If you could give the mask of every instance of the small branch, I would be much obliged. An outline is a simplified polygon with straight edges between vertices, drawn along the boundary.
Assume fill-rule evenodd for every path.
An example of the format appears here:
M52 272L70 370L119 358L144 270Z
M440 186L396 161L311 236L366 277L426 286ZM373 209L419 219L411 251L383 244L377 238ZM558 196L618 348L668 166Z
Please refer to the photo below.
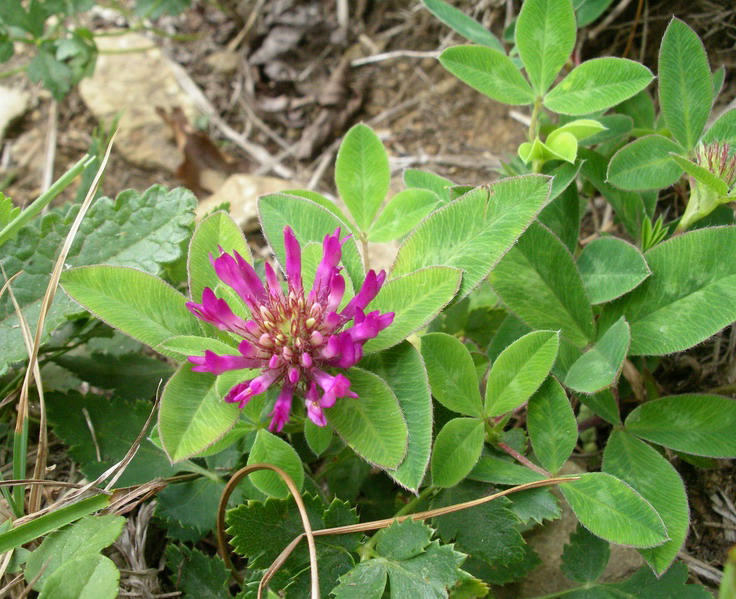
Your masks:
M497 446L520 463L526 467L546 477L552 476L549 472L533 463L527 458L503 442L498 442Z
M397 58L438 58L440 53L439 51L421 51L397 50L373 55L351 61L350 66L355 67L363 66L369 64Z

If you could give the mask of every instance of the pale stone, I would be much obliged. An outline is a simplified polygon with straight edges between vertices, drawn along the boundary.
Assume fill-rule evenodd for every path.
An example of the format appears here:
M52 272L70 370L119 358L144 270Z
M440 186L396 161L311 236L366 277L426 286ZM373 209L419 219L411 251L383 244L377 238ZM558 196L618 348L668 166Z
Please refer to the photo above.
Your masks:
M99 121L109 124L116 115L120 113L119 132L115 142L116 148L130 162L148 168L163 168L174 172L181 161L181 155L175 145L169 128L156 113L156 106L169 111L176 106L181 107L190 122L196 119L198 113L191 98L182 90L175 77L172 63L163 54L159 48L152 46L152 41L136 32L123 35L95 38L101 53L98 58L94 75L81 81L79 88L84 102Z
M245 174L234 174L229 177L215 193L201 201L197 209L197 218L200 219L220 204L230 202L230 214L238 225L246 232L251 232L259 229L257 206L257 200L259 196L299 188L298 184L280 178L265 176L257 176Z
M13 89L4 86L0 86L0 141L4 136L5 132L10 123L24 114L28 107L30 97L27 92Z

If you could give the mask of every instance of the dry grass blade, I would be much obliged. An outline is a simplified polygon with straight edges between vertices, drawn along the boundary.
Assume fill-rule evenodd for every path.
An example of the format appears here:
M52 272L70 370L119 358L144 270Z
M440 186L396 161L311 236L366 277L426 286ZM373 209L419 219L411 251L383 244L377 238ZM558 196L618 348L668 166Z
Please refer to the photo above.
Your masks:
M302 536L306 536L309 550L311 581L311 599L320 599L316 549L314 536L306 509L298 489L289 475L280 468L271 464L254 464L245 467L236 472L226 486L221 497L217 517L217 535L221 557L225 563L233 572L236 579L242 582L240 575L234 568L230 560L225 539L225 512L230 495L240 481L251 473L262 470L271 470L280 476L289 489L297 505L305 532L292 542L295 547ZM262 598L264 589L270 577L264 576L258 588L258 599Z
M32 373L36 372L38 361L38 354L44 329L46 315L50 309L57 290L62 270L67 257L82 221L91 204L108 161L116 133L112 135L103 159L85 198L64 242L56 262L40 308L34 340L29 356L29 360L18 403L18 413L15 431L16 436L21 434L24 422L27 417L28 407L28 398ZM46 447L43 452L39 451L34 472L34 478L40 478L45 471L45 455ZM45 426L41 426L39 444L45 443L46 435Z

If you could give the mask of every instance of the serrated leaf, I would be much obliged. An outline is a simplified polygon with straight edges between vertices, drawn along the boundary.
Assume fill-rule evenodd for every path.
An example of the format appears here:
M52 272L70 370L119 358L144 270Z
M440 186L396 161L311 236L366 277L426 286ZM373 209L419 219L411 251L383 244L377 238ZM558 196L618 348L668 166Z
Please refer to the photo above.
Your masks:
M560 490L582 525L594 534L611 542L643 548L659 545L668 540L665 526L661 518L650 504L623 481L609 474L594 472L584 474L577 480L560 485Z
M607 306L601 315L600 327L603 331L623 315L631 327L631 339L630 355L661 355L684 350L706 339L736 319L736 263L722 259L736 249L736 227L712 227L682 234L659 244L644 254L652 275L631 292Z
M529 175L521 177L500 180L489 185L477 188L431 214L408 237L400 249L392 270L392 277L407 273L426 266L439 265L452 266L463 270L463 278L457 297L457 302L467 295L485 278L496 263L518 238L548 201L549 178L537 175Z
M159 274L163 264L176 260L181 252L181 242L188 236L196 200L190 192L183 190L166 191L162 186L154 186L141 195L134 191L121 192L115 201L109 198L99 198L93 203L81 225L66 261L68 267L103 263L121 266L131 266L152 274ZM22 228L16 237L3 245L0 255L0 264L8 278L23 270L11 286L31 330L35 330L42 299L59 250L77 213L79 205L57 207L43 217ZM4 294L0 301L0 372L7 364L26 358L26 353L20 326L9 294ZM65 321L69 315L81 312L80 308L63 293L57 293L47 317L43 342L48 338L48 334Z
M630 329L628 324L622 316L617 322L612 325L594 345L579 358L575 362L568 371L564 381L565 386L581 393L593 394L611 386L616 382L621 370L629 348L630 340Z
M635 599L711 599L712 595L706 588L699 585L686 584L689 575L687 566L683 563L676 563L661 578L657 578L648 567L643 567L627 580L623 582L603 585L602 589L612 589L615 597L623 595Z
M374 559L359 563L356 567L339 578L340 584L331 591L336 599L380 599L383 597L387 579L387 573L386 569L381 561Z
M184 363L168 382L162 394L158 422L162 445L173 463L196 455L220 439L232 428L239 417L240 412L236 404L227 403L217 391L216 384L217 377L207 373L192 372L190 364ZM247 371L234 371L236 375L243 374L242 380L247 379Z
M637 62L621 58L603 57L586 61L576 67L556 86L544 97L544 105L554 112L576 116L588 114L609 108L633 96L648 86L654 77L647 67Z
M593 305L610 301L632 290L650 275L650 270L644 257L636 247L619 238L611 237L601 237L586 245L577 260L577 265L582 277L584 286Z
M285 471L292 479L297 488L301 491L304 481L304 470L300 457L292 447L284 440L263 429L258 431L255 441L248 457L248 465L260 463L266 463L274 465ZM256 488L267 495L283 499L289 495L289 490L285 483L277 473L267 470L252 473L250 479Z
M367 354L383 350L396 345L413 333L427 325L455 296L461 284L462 272L457 268L434 266L420 269L404 275L389 279L382 287L378 294L365 309L369 311L393 312L395 316L392 324L366 343L363 350Z
M408 445L406 457L397 469L387 473L398 483L417 493L429 464L432 433L432 404L428 378L426 368L419 352L408 342L403 342L399 345L368 357L361 362L366 369L372 371L386 381L396 395L406 420L408 432Z
M452 546L440 545L437 540L430 544L425 552L409 560L399 561L388 561L386 565L392 596L399 597L425 597L433 599L444 599L448 597L448 590L458 581L460 574L459 566L465 556L455 551Z
M337 228L341 228L343 236L351 229L332 213L321 206L307 199L282 193L263 195L258 200L258 208L261 225L269 245L281 264L285 264L285 253L283 241L283 230L286 225L291 226L300 245L305 246L309 241L321 244L325 236L333 233ZM342 244L342 262L355 288L359 288L365 276L361 258L354 237L350 237Z
M524 336L507 347L496 359L488 376L485 395L484 416L489 417L499 416L515 409L527 401L545 380L556 358L559 345L559 333L551 331L535 331Z
M623 190L634 191L663 189L675 183L682 174L682 169L671 159L671 153L677 153L683 151L678 144L660 135L647 135L636 140L620 149L611 159L608 169L607 180L614 186Z
M549 488L536 488L514 493L510 498L512 503L510 508L524 523L528 524L532 521L541 524L546 520L551 521L561 518L561 507L559 501Z
M168 544L165 551L167 567L171 572L170 578L176 589L182 591L184 599L231 599L228 587L230 574L220 556L208 556L195 548L191 549L183 545Z
M422 0L427 9L439 20L446 25L450 27L458 33L472 42L493 48L501 52L505 52L503 46L499 40L486 28L481 24L460 10L442 0Z
M548 89L574 49L576 34L576 25L572 2L568 0L526 0L522 6L515 26L515 41L522 61L537 95L543 95Z
M421 341L421 352L427 368L432 394L440 403L449 409L466 415L481 417L483 413L482 401L478 387L478 383L472 358L460 340L444 333L433 333L422 336Z
M559 239L549 229L538 223L533 223L517 243L498 264L489 277L492 287L509 309L530 326L540 329L561 330L562 336L578 346L584 346L593 338L594 332L592 309L584 289L582 280L571 255Z
M68 561L50 575L48 576L38 599L114 599L118 596L120 573L112 560L105 556L90 554L83 554Z
M156 516L164 520L164 524L168 531L168 536L181 541L194 542L198 541L215 528L219 501L225 488L225 482L221 480L215 480L205 477L192 480L170 484L157 495ZM240 493L236 491L229 502L230 506L241 499Z
M639 550L658 576L664 573L674 560L684 543L687 533L689 521L689 511L686 491L680 476L674 467L654 449L626 432L614 430L609 438L603 456L603 470L620 478L627 483L649 501L664 521L670 540L657 547Z
M53 573L60 569L68 562L76 556L83 554L96 558L100 551L113 543L121 533L125 520L122 516L104 515L106 516L89 516L65 527L46 536L38 549L32 552L26 563L24 574L28 582L32 581L38 577L33 587L38 590L43 588Z
M1 191L0 194L0 229L4 228L9 223L17 217L20 212L20 207L14 205L10 197L5 196Z
M609 543L590 533L579 523L576 531L570 535L569 543L564 546L562 557L562 570L568 578L574 581L584 583L593 582L597 580L606 568L610 555Z
M201 302L203 289L207 287L213 290L217 287L220 281L210 260L210 256L217 257L220 253L220 247L224 251L230 253L236 251L248 261L252 262L250 250L246 242L241 229L227 213L218 211L204 219L197 227L189 244L188 259L189 290L192 301Z
M659 97L662 114L675 139L681 143L686 150L692 150L697 143L709 116L713 100L713 89L709 64L704 46L694 31L679 19L673 18L668 26L662 39L659 58Z
M433 485L441 487L451 487L455 485L468 475L479 458L484 444L484 425L482 420L471 418L455 418L446 423L436 437L431 460L431 471Z
M387 204L371 227L368 233L368 240L372 242L387 242L400 238L407 234L421 222L437 205L440 201L438 197L434 192L423 189L406 189L393 196Z
M57 59L53 50L53 46L47 43L39 47L35 56L31 62L27 65L26 72L29 79L35 83L41 83L52 95L56 101L61 101L67 94L70 90L73 84L73 74L71 69L63 62Z
M407 424L396 396L386 382L376 375L360 368L352 368L347 372L351 383L350 390L358 395L358 399L346 398L337 401L335 406L326 410L328 422L351 448L364 459L383 468L394 469L398 467L406 456L408 440Z
M524 542L518 529L519 519L509 508L511 502L506 498L499 498L475 507L433 518L438 533L443 542L454 541L457 548L489 563L507 564L522 559L524 555ZM462 485L442 491L432 503L433 509L447 506L472 500L487 494L489 489L487 484L466 481Z
M423 552L430 543L433 532L430 528L421 522L408 519L402 522L397 522L377 533L376 551L383 557L393 560L406 560L416 556Z
M497 101L511 105L524 105L531 104L534 100L534 94L529 84L512 61L501 51L483 46L460 45L448 48L441 53L439 60L443 67L469 86L483 94Z
M152 409L152 404L147 401L128 402L118 398L110 399L89 395L83 396L75 391L65 395L54 394L47 398L48 417L55 433L69 448L69 453L80 466L81 470L89 480L93 480L119 461L123 459L141 432ZM166 454L149 440L146 432L136 454L118 480L117 486L122 487L146 483L157 477L167 478L174 475L180 468L172 466ZM98 450L101 461L97 458Z
M576 445L578 436L578 428L572 408L564 390L554 377L549 377L529 401L527 412L528 428L530 440L536 456L545 468L553 473L558 472L566 462Z
M338 191L359 228L363 231L368 231L376 215L388 192L390 180L390 170L387 154L380 140L370 127L362 123L352 127L344 137L337 154L335 169L335 180Z
M688 394L662 398L650 401L637 407L626 419L625 431L657 444L690 454L718 458L736 458L736 439L732 433L736 424L736 400L715 395Z

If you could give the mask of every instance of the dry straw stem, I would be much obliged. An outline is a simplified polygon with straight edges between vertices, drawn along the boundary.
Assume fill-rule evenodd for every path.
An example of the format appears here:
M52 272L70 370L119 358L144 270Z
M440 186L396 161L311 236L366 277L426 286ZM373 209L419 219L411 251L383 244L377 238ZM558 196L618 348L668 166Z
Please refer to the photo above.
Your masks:
M18 413L15 430L15 435L21 435L28 413L28 401L31 377L38 367L38 355L44 328L46 316L51 306L57 290L62 270L70 249L84 217L91 204L108 161L116 132L112 136L103 159L85 198L65 240L56 262L40 308L35 336L29 356L29 360L18 403ZM44 476L46 467L45 458L47 451L45 419L43 419L39 437L39 449L34 470L34 478L39 479ZM14 456L14 460L19 459L26 460L24 456Z
M261 599L269 581L299 543L306 536L309 549L311 578L312 582L311 599L320 599L319 591L317 561L314 537L339 534L348 534L383 529L394 523L410 519L417 521L452 513L477 506L501 497L529 489L567 483L578 480L580 476L570 476L554 478L524 484L473 500L436 509L380 520L328 529L312 530L304 504L296 486L288 474L278 467L271 464L260 463L244 467L236 472L225 487L219 503L217 518L217 537L220 555L238 581L242 583L242 578L231 562L225 536L225 515L227 504L231 494L242 479L254 472L261 470L270 470L278 474L286 484L294 498L301 517L305 532L296 537L282 552L267 570L259 584L257 598Z

